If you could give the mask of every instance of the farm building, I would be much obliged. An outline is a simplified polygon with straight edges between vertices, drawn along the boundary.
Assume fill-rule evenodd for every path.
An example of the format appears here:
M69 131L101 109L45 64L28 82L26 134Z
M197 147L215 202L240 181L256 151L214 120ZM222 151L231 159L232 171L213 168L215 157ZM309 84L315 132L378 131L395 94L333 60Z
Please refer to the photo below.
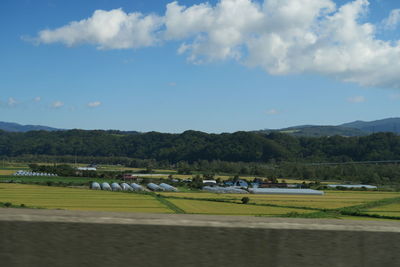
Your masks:
M275 183L263 182L258 185L259 188L287 188L288 186L288 184L286 183Z
M243 187L247 188L248 186L248 182L244 180L237 180L237 181L233 183L233 186L239 187Z
M121 187L123 191L133 191L133 188L129 185L126 183L121 183Z
M95 167L78 167L77 170L82 171L95 171L98 169Z
M176 192L179 190L173 186L170 185L165 183L162 183L158 185L166 191L172 192Z
M229 180L225 180L227 181L223 181L223 185L226 186L233 186L234 184L234 182Z
M228 187L210 186L204 186L203 189L205 191L216 193L223 193L240 194L247 194L248 192L248 191L234 187Z
M24 171L20 170L18 171L12 175L16 176L57 176L56 174L42 173L28 171Z
M122 179L125 181L134 180L138 180L138 176L133 174L123 174Z
M135 191L144 191L144 188L140 185L135 183L131 183L131 185L130 185L133 189Z
M150 190L155 191L164 191L164 189L156 184L152 183L148 183L150 184L147 184L147 186Z
M101 190L101 187L99 183L95 182L93 182L90 187L91 189L96 190Z
M208 186L217 185L217 182L214 180L203 180L203 184L204 186Z
M104 181L101 185L102 190L111 191L112 189L110 185L108 184L110 183L105 182Z
M122 191L122 187L117 183L115 183L115 182L111 184L112 191Z

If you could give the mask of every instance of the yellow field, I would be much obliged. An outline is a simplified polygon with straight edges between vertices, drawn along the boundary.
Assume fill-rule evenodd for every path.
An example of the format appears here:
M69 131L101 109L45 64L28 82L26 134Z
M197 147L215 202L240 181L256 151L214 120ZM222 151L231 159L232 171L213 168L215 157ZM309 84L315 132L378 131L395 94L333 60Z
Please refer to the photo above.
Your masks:
M166 196L169 196L207 199L213 198L226 199L231 199L239 202L245 196L249 197L251 203L268 204L272 204L284 206L288 206L332 209L358 205L369 202L387 198L400 197L400 193L382 192L363 192L337 191L333 192L327 191L324 195L320 196L300 195L267 195L245 194L247 195L239 194L226 194L204 193L160 193Z
M0 169L0 175L10 175L14 174L17 170L4 170Z
M305 213L309 213L314 212L309 210L296 209L284 208L273 207L259 206L246 205L217 202L194 200L169 199L169 201L185 211L186 213L201 214L209 214L232 215L262 215L266 216L271 215L282 215L290 212Z
M378 207L367 210L365 213L370 214L375 214L387 216L395 216L400 217L400 203L394 203L396 204L392 204Z
M174 213L174 208L166 202L170 202L187 213L196 214L205 214L267 216L277 216L286 214L290 212L305 213L312 213L317 211L304 209L302 207L331 209L357 205L388 198L400 197L400 193L384 192L372 192L328 191L322 196L286 195L220 194L201 192L169 193L165 192L159 193L167 197L172 196L177 198L167 198L162 201L150 195L130 193L99 191L85 189L31 185L0 183L0 202L10 202L15 205L24 204L28 207L36 207L40 208L93 211L135 212L156 213ZM365 213L400 217L400 203L368 209ZM282 207L238 204L244 196L250 197L250 203L278 205ZM231 203L201 200L202 199L222 199L235 201L237 203ZM372 218L342 216L343 219L361 219L376 220ZM196 198L196 200L184 199L184 197L191 198ZM300 208L286 208L290 206Z
M104 211L127 212L163 213L170 213L173 212L151 196L139 194L132 194L115 192L99 191L84 189L79 189L41 186L31 185L9 184L0 184L0 202L10 202L17 205L24 204L30 207L37 207L53 209L82 210Z

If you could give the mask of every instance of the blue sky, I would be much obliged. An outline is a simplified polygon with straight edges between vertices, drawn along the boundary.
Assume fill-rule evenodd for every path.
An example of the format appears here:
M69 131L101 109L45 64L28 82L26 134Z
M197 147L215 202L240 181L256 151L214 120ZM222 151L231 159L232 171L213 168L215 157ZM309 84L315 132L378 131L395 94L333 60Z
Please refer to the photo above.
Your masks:
M0 45L0 121L45 125L62 128L103 129L172 132L180 132L190 129L212 132L228 132L283 127L306 124L338 124L355 120L371 120L400 116L400 45L396 43L399 39L400 3L394 0L358 1L305 0L263 1L238 0L212 1L202 5L203 1L179 1L173 5L170 1L106 1L54 1L2 0L0 4L0 31L2 38ZM109 28L115 19L119 21L117 28ZM74 26L69 23L89 19ZM301 13L296 7L297 3L303 7ZM314 22L307 19L312 15L316 16ZM132 12L141 12L135 18ZM96 10L103 11L94 16Z

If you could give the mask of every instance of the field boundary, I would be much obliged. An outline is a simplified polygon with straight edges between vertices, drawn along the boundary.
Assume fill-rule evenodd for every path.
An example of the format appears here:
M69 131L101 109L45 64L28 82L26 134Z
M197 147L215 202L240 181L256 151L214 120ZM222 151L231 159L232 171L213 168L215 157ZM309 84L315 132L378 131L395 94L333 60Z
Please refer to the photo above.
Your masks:
M186 212L185 211L174 204L166 199L166 198L158 194L152 193L147 194L152 196L162 204L171 210L176 214L186 214Z
M391 216L375 214L371 214L365 213L367 208L368 209L398 203L400 203L400 197L397 197L393 198L388 198L370 202L364 204L347 207L339 209L339 210L342 215L351 216L367 217L376 218L391 219L396 220L400 220L400 216Z

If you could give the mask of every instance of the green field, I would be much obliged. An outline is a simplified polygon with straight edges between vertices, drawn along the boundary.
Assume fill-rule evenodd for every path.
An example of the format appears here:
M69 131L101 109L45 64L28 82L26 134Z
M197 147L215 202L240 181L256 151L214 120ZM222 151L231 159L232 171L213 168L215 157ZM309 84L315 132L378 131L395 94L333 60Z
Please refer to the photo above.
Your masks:
M0 202L10 202L16 205L24 204L28 207L35 207L53 209L65 209L69 210L98 211L133 212L158 213L172 213L172 211L163 205L153 197L149 195L139 194L132 194L115 192L88 190L90 189L81 189L54 187L31 185L9 184L0 183Z
M8 176L14 174L16 171L17 170L11 169L12 170L8 169L0 169L0 175L6 175Z
M329 191L323 196L286 195L218 194L202 192L150 193L131 193L100 191L78 188L59 187L5 183L0 183L0 203L11 202L14 206L23 204L29 208L35 207L39 208L77 210L132 212L161 213L178 213L265 216L324 218L357 219L386 219L400 219L400 193L383 192L339 191ZM250 202L246 204L241 204L241 199L246 196L250 198Z
M392 204L386 205L369 209L365 211L364 212L368 214L376 214L386 216L393 216L400 217L400 203L394 203Z
M320 196L298 195L258 195L250 194L246 195L240 194L225 194L203 193L161 193L162 195L180 198L205 199L218 199L231 200L239 203L243 196L248 196L250 199L250 203L261 204L271 204L281 206L305 207L321 209L334 209L358 205L373 201L389 198L400 197L400 193L382 192L369 192L347 191L327 191L324 195Z

